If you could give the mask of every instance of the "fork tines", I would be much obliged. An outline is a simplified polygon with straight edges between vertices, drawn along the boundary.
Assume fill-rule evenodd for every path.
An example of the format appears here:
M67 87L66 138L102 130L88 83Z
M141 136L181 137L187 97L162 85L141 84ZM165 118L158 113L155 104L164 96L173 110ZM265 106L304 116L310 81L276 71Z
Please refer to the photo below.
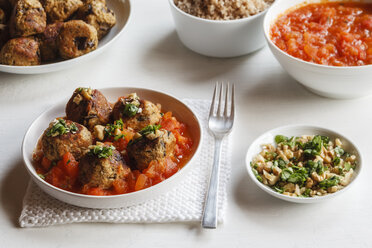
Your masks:
M227 83L222 83L216 82L210 111L210 116L232 117L234 116L234 100L235 88L234 84Z

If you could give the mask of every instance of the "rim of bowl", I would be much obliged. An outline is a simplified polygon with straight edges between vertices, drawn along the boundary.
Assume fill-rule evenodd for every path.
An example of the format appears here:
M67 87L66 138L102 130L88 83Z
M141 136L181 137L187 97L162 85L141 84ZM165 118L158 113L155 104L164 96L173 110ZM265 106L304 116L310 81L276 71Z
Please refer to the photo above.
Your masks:
M123 194L111 195L103 196L89 195L72 192L59 188L49 183L42 179L37 175L32 163L32 160L27 156L26 152L25 143L26 139L29 135L31 129L42 115L46 113L57 106L64 103L66 99L60 101L41 113L29 126L23 138L21 150L23 160L26 168L29 173L32 177L45 185L50 188L60 192L61 193L67 194L75 197L79 197L91 199L110 199L119 197L136 195L146 191L151 191L157 188L165 182L169 182L171 180L176 180L182 172L186 166L192 163L198 156L201 149L203 137L203 131L200 120L193 110L189 107L182 101L178 98L170 94L160 91L149 88L131 87L106 87L104 88L100 88L97 90L115 90L113 89L121 90L129 88L132 89L144 90L148 90L156 93L165 95L177 101L187 108L194 116L200 131L200 138L197 146L193 155L190 159L181 169L181 170L165 180L157 184L147 188L141 190ZM39 140L41 136L40 134Z
M252 20L259 17L259 16L264 15L273 4L272 3L269 7L262 11L254 15L238 19L228 20L215 20L207 19L195 16L185 12L179 8L175 5L174 0L169 0L169 2L172 8L177 9L175 10L179 12L186 16L195 20L202 21L210 23L216 23L225 24L242 22Z
M265 37L268 43L278 51L282 54L289 58L298 62L303 63L315 68L324 68L334 70L359 70L363 69L372 68L372 64L359 66L336 66L324 65L306 61L295 57L289 54L277 47L274 43L271 38L270 31L272 26L277 20L280 16L286 14L292 9L297 9L298 7L307 5L319 0L303 0L303 2L292 6L281 12L277 15L273 19L272 23L269 23L269 19L272 14L273 8L274 10L278 4L278 6L283 2L279 0L276 0L269 8L267 13L264 19L263 26ZM333 2L358 2L358 0L337 0ZM329 1L324 1L327 2Z
M272 193L272 195L280 199L284 198L288 201L294 202L292 201L295 200L299 202L302 201L303 203L308 202L308 203L316 201L326 200L342 193L346 190L350 188L354 183L362 172L363 162L363 156L360 150L353 140L338 132L324 127L314 125L302 124L296 124L292 125L286 125L277 127L266 131L262 134L256 138L254 140L249 147L246 154L245 159L246 166L247 172L251 179L257 186L268 194ZM347 141L353 149L355 149L358 160L358 173L356 173L352 181L346 186L342 189L334 193L328 194L324 196L308 197L310 198L288 196L279 193L270 188L257 180L253 174L250 164L251 160L249 160L248 156L252 148L253 150L253 145L262 145L256 143L269 133L276 135L280 134L279 131L285 129L290 130L288 129L301 128L317 129L321 130L326 133L329 133L342 139ZM271 191L270 193L267 191Z
M131 0L124 0L128 2L129 8L128 17L122 29L113 37L103 45L99 47L95 50L91 52L75 58L59 61L45 64L30 66L22 66L8 65L0 64L0 68L5 68L10 69L14 68L21 69L26 69L30 68L35 69L43 69L53 67L57 65L63 65L68 63L75 62L80 59L87 58L96 54L96 52L99 52L104 49L118 39L122 34L130 22L132 18L131 19L132 13L132 5L130 1Z

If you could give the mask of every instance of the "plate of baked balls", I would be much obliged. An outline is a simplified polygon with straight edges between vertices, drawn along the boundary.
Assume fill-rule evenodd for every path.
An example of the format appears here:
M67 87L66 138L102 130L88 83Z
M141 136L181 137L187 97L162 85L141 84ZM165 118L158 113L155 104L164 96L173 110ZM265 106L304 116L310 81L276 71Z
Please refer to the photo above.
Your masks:
M92 208L107 208L124 207L140 203L151 199L172 189L181 183L186 176L197 164L193 162L197 156L202 138L202 131L200 123L194 112L180 100L163 92L140 88L121 87L117 88L92 89L88 88L77 88L70 98L59 103L39 116L30 127L25 136L22 148L23 156L26 168L34 182L45 192L55 198L67 203L78 206Z
M0 71L9 73L24 74L36 74L62 70L92 58L105 50L123 31L129 20L131 9L129 0L0 0Z

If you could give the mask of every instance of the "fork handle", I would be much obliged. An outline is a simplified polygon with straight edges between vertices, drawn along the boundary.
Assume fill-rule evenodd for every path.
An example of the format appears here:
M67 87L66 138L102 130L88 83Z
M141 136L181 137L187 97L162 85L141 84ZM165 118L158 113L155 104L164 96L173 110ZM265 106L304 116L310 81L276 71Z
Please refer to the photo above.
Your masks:
M218 204L218 193L219 181L220 167L219 169L221 149L222 139L220 138L216 138L215 145L214 156L214 160L211 174L209 184L209 186L204 207L204 211L202 221L202 227L204 228L215 229L217 226L217 216L218 212L217 208Z

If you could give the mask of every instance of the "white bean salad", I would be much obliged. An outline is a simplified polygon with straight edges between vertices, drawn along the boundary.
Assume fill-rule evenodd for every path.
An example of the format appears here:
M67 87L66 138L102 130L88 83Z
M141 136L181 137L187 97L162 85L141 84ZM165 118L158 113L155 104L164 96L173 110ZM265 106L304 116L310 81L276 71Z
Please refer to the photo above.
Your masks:
M252 170L257 179L262 183L270 187L277 192L285 195L297 197L307 197L322 196L336 192L349 184L351 180L354 170L357 165L356 156L344 151L341 140L337 138L332 142L329 137L318 135L304 135L300 137L288 137L278 134L275 138L276 145L270 144L266 144L262 145L262 151L255 157L251 163Z

